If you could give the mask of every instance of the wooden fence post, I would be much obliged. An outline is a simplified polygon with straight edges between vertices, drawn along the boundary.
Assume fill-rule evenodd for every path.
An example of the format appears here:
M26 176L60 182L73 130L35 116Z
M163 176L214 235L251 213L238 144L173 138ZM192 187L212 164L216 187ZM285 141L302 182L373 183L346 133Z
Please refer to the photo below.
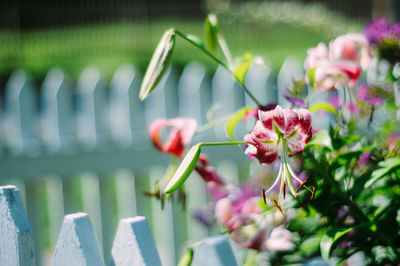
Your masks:
M121 266L125 265L136 266L142 266L149 265L156 266L161 265L160 260L150 228L146 218L142 216L137 216L130 218L122 219L119 224L118 228L111 253L110 266Z
M22 266L26 265L27 266L35 265L34 247L31 227L29 222L17 187L13 186L4 186L0 188L0 265L14 266L15 265Z
M103 266L104 262L100 252L99 246L96 240L91 222L88 215L85 213L74 213L76 214L65 215L60 234L58 240L53 262L53 266L61 266L78 265L85 266L96 265Z
M233 266L238 265L231 246L227 237L225 236L210 236L212 237L205 238L195 250L194 257L191 265L194 266L210 265L217 266Z

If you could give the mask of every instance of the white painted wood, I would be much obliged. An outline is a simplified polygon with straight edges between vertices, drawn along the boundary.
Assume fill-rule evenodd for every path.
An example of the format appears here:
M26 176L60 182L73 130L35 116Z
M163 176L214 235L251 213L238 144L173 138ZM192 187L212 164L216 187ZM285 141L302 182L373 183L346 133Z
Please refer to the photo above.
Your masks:
M265 105L272 102L276 102L276 91L274 87L270 86L269 77L270 79L271 70L268 66L255 64L250 67L246 76L245 81L247 86L251 92L257 99L260 103ZM246 94L245 99L246 106L256 106L253 100Z
M220 108L217 109L214 114L214 118L222 118L234 113L238 109L244 106L244 92L239 86L233 79L231 74L225 68L219 67L216 72L213 78L212 83L213 104L217 104ZM217 140L226 140L225 123L223 123L215 127L215 132Z
M5 114L4 135L6 144L9 150L13 154L19 154L23 152L26 154L35 154L38 150L38 142L36 138L36 129L38 118L38 112L35 95L32 86L29 81L26 73L21 70L17 70L10 78L6 86L5 95Z
M14 266L28 266L35 265L35 261L34 246L31 227L29 222L17 187L13 186L4 186L0 188L0 261L0 265Z
M303 62L296 58L288 57L284 62L279 72L277 79L277 94L278 104L286 108L290 106L290 102L286 99L282 95L285 90L292 89L294 80L304 77L304 71Z
M131 87L135 77L135 72L134 68L130 65L124 65L119 68L115 73L110 85L110 90L109 113L108 122L110 129L112 141L121 147L125 147L129 145L132 141L131 119L130 115L131 103L130 101Z
M107 130L106 121L107 123L106 108L106 97L105 88L101 82L100 72L97 68L91 67L87 67L82 73L78 82L77 87L77 136L82 146L87 149L93 149L105 140Z
M101 256L100 249L95 237L92 225L90 221L89 216L85 213L76 213L74 214L66 215L64 219L54 256L53 265L56 266L69 266L73 265L88 266L100 266L105 265Z
M127 218L120 221L111 253L110 266L143 266L147 265L156 266L161 265L161 263L150 228L146 218L141 216L137 216L135 217Z
M231 246L227 237L228 236L212 236L203 240L200 244L195 251L193 260L191 265L194 266L212 265L215 266L233 266L238 265L234 254Z

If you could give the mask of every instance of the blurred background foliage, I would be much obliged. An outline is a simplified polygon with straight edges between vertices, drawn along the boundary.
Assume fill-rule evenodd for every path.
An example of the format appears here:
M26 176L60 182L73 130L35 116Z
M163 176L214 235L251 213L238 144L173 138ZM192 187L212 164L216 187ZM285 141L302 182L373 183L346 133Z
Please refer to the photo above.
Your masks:
M357 31L374 16L382 15L394 18L396 12L386 8L400 5L386 2L394 2L389 0L347 0L331 1L327 0L277 1L245 1L223 0L181 1L175 0L163 1L159 0L143 1L111 0L93 1L41 0L36 1L20 0L0 3L0 84L4 83L11 72L18 68L24 68L40 81L50 68L57 66L62 68L75 79L87 65L94 65L100 68L106 77L110 77L117 67L125 63L131 63L140 70L144 70L157 43L165 30L171 27L175 27L188 34L194 34L202 38L204 17L209 11L218 14L221 26L220 30L225 36L234 56L240 56L248 51L267 58L273 69L278 69L287 56L296 56L304 60L308 48L314 46L321 41L327 41L333 37L346 32ZM178 41L173 60L174 66L181 67L191 60L196 60L205 64L211 71L215 70L216 65L195 49L182 41Z

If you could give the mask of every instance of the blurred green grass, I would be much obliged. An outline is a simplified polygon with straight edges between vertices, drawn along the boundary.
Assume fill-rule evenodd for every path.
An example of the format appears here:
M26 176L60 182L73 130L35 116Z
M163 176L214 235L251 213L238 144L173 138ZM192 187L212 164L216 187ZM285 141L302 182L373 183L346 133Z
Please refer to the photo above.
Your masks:
M138 22L132 23L115 23L21 32L0 32L0 75L7 75L17 68L23 68L38 78L43 78L47 71L54 67L61 67L75 79L86 66L94 65L100 68L105 77L110 77L119 65L129 63L144 71L156 46L164 31L169 28L174 27L187 34L194 34L203 39L203 21L175 20L156 20L149 23ZM278 69L287 56L294 56L304 59L308 48L313 46L322 41L328 41L331 36L328 32L319 31L301 24L279 23L267 24L246 22L248 23L233 22L222 24L220 30L225 37L235 57L239 57L246 52L266 57L270 63L273 69ZM211 70L215 70L216 64L194 47L190 46L183 39L178 39L173 58L173 64L181 68L190 61L196 60L203 63Z

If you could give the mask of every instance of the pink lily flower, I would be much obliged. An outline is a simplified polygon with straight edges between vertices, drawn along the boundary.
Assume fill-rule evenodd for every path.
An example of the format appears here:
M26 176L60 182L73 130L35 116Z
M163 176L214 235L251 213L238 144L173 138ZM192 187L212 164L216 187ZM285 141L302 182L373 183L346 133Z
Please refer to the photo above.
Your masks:
M244 139L249 145L244 153L251 157L256 157L263 165L264 163L271 164L280 156L281 163L277 178L273 184L264 194L264 196L280 182L281 184L280 195L285 197L286 182L290 191L293 196L298 197L298 195L292 180L292 176L296 180L302 184L299 187L304 183L295 173L289 163L289 157L303 151L305 146L312 137L311 116L310 112L305 109L292 110L290 109L283 109L278 105L274 110L268 111L259 111L259 119L256 123L254 129L249 134L245 135Z
M166 153L170 153L180 157L182 156L185 148L190 142L196 130L197 124L196 120L191 118L176 118L172 119L158 119L152 122L149 128L149 133L152 141L155 147L161 151ZM165 142L162 141L160 135L162 130L167 127L170 127L167 138Z
M330 60L335 61L345 61L352 62L360 66L363 71L367 70L372 61L372 55L368 40L364 35L360 34L349 33L338 37L334 40L330 42L329 47L329 54Z
M307 71L320 65L321 62L325 62L328 61L329 55L328 49L326 45L323 43L319 43L317 47L308 49L307 52L308 55L305 61L304 66L305 70Z

